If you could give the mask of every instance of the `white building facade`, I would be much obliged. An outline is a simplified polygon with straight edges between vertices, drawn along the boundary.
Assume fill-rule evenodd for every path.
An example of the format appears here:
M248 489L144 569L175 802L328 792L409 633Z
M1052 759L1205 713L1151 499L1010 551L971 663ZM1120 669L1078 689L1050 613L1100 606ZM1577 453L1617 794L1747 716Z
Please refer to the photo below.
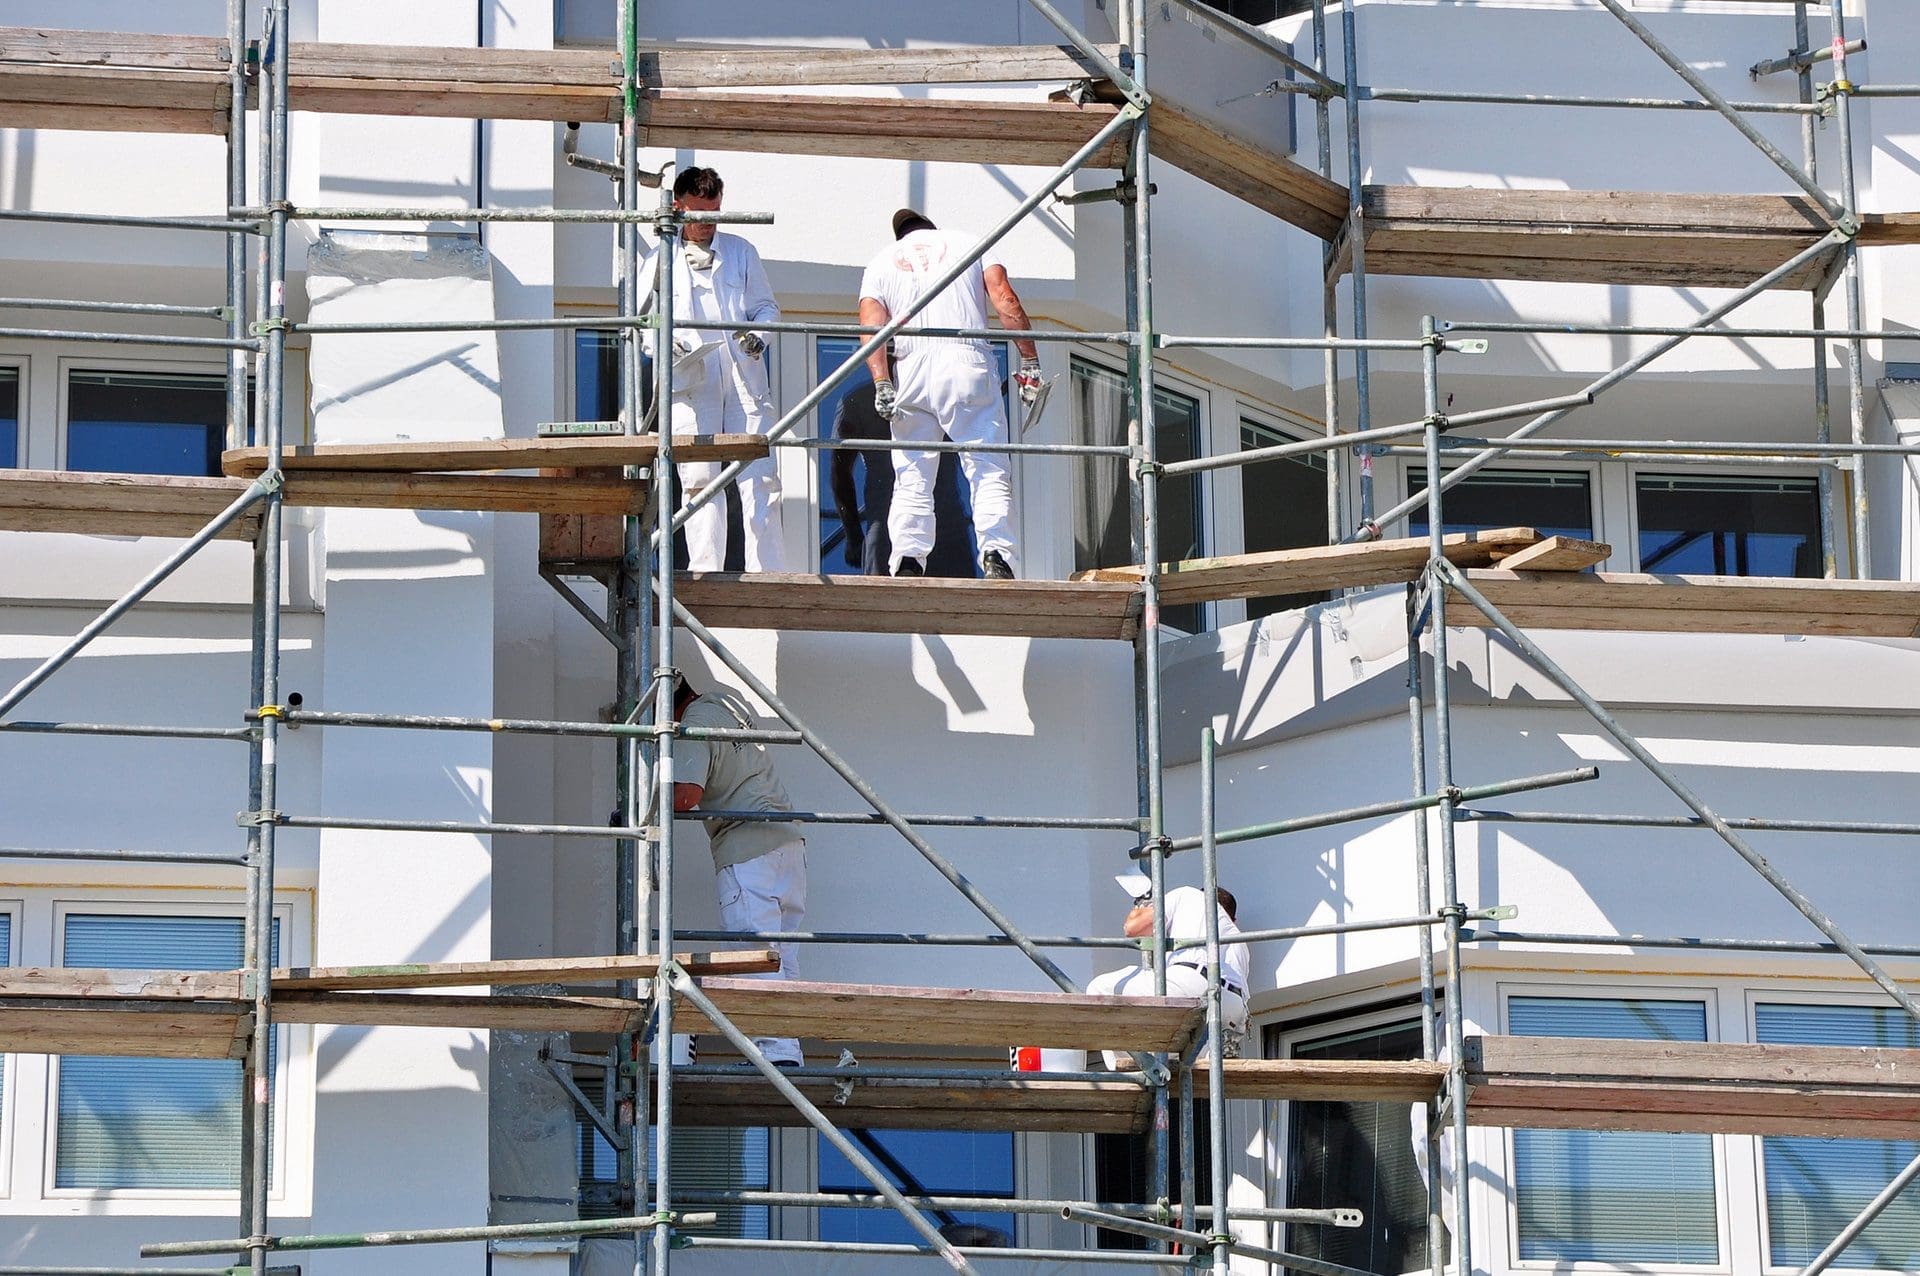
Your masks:
M1697 829L1486 820L1458 823L1460 900L1519 909L1507 928L1552 935L1782 941L1788 948L1470 942L1457 996L1470 1033L1920 1046L1920 1031L1844 957L1792 948L1819 936L1719 840ZM272 1231L316 1234L630 1211L612 1192L607 1152L521 1044L459 1029L287 1027L277 1039ZM333 510L289 517L282 688L313 708L593 722L615 699L612 650L540 577L533 516ZM1137 807L1132 650L1110 641L732 631L731 646L901 811L1131 816ZM1624 1269L1665 1274L1798 1271L1920 1146L1725 1135L1473 1130L1468 1188L1475 1272ZM1912 823L1920 737L1920 645L1861 638L1550 632L1539 644L1725 815ZM1228 828L1401 797L1410 792L1404 593L1202 604L1162 647L1169 833L1197 830L1200 729L1219 733L1219 824ZM140 1242L225 1236L234 1223L238 1110L226 1065L12 1055L0 1075L0 1264L129 1265ZM275 911L281 964L334 966L616 952L611 840L297 827L282 831ZM1526 525L1609 543L1608 571L1820 576L1820 496L1811 464L1670 465L1645 455L1503 459L1449 495L1450 526ZM1368 102L1359 141L1366 181L1411 185L1734 193L1784 191L1783 175L1714 112ZM601 331L473 333L401 353L293 339L285 389L290 443L514 436L615 411ZM754 240L789 321L851 323L861 274L898 206L984 231L1046 179L1032 166L643 149L641 169L711 164L727 179L726 208L773 213ZM9 310L0 360L0 466L50 470L218 464L225 352L63 339L44 311ZM365 819L604 824L615 804L611 745L531 736L302 729L282 736L280 810ZM0 736L0 848L123 847L210 856L245 845L246 752L233 742ZM1371 87L1667 98L1688 91L1608 13L1588 0L1353 1L1360 79ZM1252 1239L1387 1275L1426 1269L1425 1204L1404 1106L1236 1103L1231 1118L1235 1204L1362 1208L1363 1230L1237 1224ZM565 161L561 124L298 114L290 132L295 204L606 208L608 180ZM122 863L0 859L0 961L13 966L237 966L240 874L216 863ZM27 702L14 719L236 726L247 706L249 550L220 541ZM1321 336L1323 243L1184 173L1153 169L1154 322L1163 333ZM1468 784L1598 765L1595 782L1502 800L1514 810L1681 816L1687 811L1497 635L1450 633L1457 782ZM359 315L590 318L618 310L607 227L437 223L398 246L300 222L289 267L294 320L338 300L306 254L324 229L350 249L477 260L458 292L355 291ZM1405 1058L1421 1054L1417 939L1403 928L1257 945L1249 1049L1272 1057ZM1569 438L1812 441L1811 342L1760 338L1691 340L1556 428ZM1162 489L1163 556L1183 559L1324 543L1425 485L1419 457L1338 453L1341 527L1329 528L1321 458L1210 470ZM0 208L210 215L225 204L223 142L211 137L0 128ZM1221 871L1249 930L1359 922L1424 913L1407 814L1222 848ZM1024 1L765 5L642 3L643 40L868 47L1056 43L1057 31ZM1327 376L1322 352L1179 348L1157 356L1161 459L1221 455L1323 432ZM0 295L217 305L220 237L71 225L15 225L0 234ZM937 829L933 840L1029 934L1115 934L1131 833ZM163 539L0 532L0 685L10 686L174 547ZM615 5L601 0L294 0L293 60L303 42L611 49ZM1688 325L1727 294L1671 287L1376 276L1366 284L1372 336L1418 337L1421 320ZM982 919L889 829L826 824L809 832L810 930L980 931ZM1912 835L1755 832L1763 854L1902 977L1920 976ZM1140 1189L1119 1137L1027 1133L902 1138L896 1147L928 1191L1103 1200ZM1001 254L1037 327L1102 332L1124 327L1119 206L1049 201L1005 237ZM1126 488L1113 464L1029 454L1013 465L1025 576L1062 579L1126 549ZM1317 156L1313 99L1267 88L1285 72L1171 5L1153 4L1152 37L1169 41L1165 86ZM1793 6L1773 0L1627 0L1717 90L1740 101L1796 102L1794 77L1746 72L1794 45ZM1443 368L1449 412L1575 392L1659 341L1655 335L1505 334ZM687 1132L683 1185L865 1190L812 1131ZM1005 950L808 945L801 977L837 982L1042 990L1045 978ZM1023 442L1123 442L1125 351L1094 340L1040 345L1054 398ZM549 1242L299 1255L307 1273L632 1270L623 1245ZM1920 98L1875 97L1853 103L1860 206L1879 212L1920 207ZM10 25L214 35L225 21L220 0L14 0ZM788 563L847 573L821 450L780 448ZM1872 575L1914 581L1920 500L1909 456L1868 465ZM1920 14L1901 0L1847 0L1853 80L1900 82L1920 60ZM1865 345L1869 439L1911 443L1920 424L1920 344ZM774 1239L905 1239L889 1216L760 1206L726 1214L727 1230ZM1920 246L1862 254L1867 328L1920 327ZM853 349L848 338L780 332L769 349L777 407L795 405ZM891 1273L898 1257L688 1251L686 1272ZM1920 1267L1920 1203L1902 1201L1842 1261L1875 1271ZM1372 356L1371 423L1422 417L1419 355ZM675 885L683 928L718 927L703 834L684 824ZM845 812L860 802L818 757L790 749L781 771L798 808ZM1091 1232L1054 1216L985 1219L1035 1248L1088 1246ZM1224 7L1312 56L1306 4ZM1807 293L1775 291L1733 313L1742 327L1808 327ZM393 380L377 411L355 412L340 379L384 365ZM687 639L679 663L701 685L737 682ZM1834 536L1839 575L1857 563L1843 486ZM1799 115L1748 116L1797 157ZM1830 186L1839 161L1834 128L1818 124L1814 152ZM1068 948L1057 959L1081 981L1115 960ZM1033 100L1052 84L925 91ZM1846 371L1832 349L1835 436L1847 433ZM181 320L129 316L124 331L208 333ZM1340 426L1355 427L1354 366L1341 356ZM613 128L586 124L577 151L610 159ZM1098 33L1117 0L1065 6ZM1344 182L1344 108L1335 101L1329 143ZM1062 193L1112 186L1112 170L1088 170ZM1352 281L1337 287L1338 328L1352 332ZM1031 1271L1126 1270L1090 1257ZM1178 855L1169 880L1198 882L1195 857Z

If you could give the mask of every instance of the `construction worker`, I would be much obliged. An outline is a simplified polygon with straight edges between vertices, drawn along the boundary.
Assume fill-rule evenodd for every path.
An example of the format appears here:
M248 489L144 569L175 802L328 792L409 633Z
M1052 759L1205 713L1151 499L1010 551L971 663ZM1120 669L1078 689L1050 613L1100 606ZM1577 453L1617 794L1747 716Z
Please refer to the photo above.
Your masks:
M699 322L771 323L781 314L757 250L742 237L720 231L713 223L690 223L682 226L682 250L676 257L673 282L674 356L671 428L674 433L769 433L774 423L767 360L768 333L703 329ZM737 477L746 571L782 571L785 567L780 501L781 488L771 456L751 462ZM691 515L685 526L690 570L720 570L725 566L728 514L724 496L717 496ZM719 211L725 184L715 169L695 167L681 171L674 182L674 208L679 211ZM683 503L715 480L724 466L718 462L688 462L677 465ZM657 268L657 251L645 261L640 278L651 283Z
M1168 941L1201 941L1171 950L1167 958L1166 995L1204 998L1208 992L1205 895L1198 887L1178 887L1167 892L1165 903ZM1247 996L1250 959L1246 944L1227 942L1240 933L1237 923L1237 901L1231 892L1221 887L1216 892L1221 961L1223 1043L1227 1057L1237 1057L1247 1028ZM1087 993L1097 995L1154 996L1154 972L1143 964L1098 975L1087 985ZM1153 935L1154 912L1151 894L1137 895L1124 923L1124 935L1139 940ZM1109 1069L1118 1067L1114 1052L1105 1053ZM1196 1058L1205 1052L1207 1044L1204 1038L1195 1046Z
M789 932L801 929L806 903L805 843L793 822L722 818L705 819L716 872L716 890L722 927L739 932ZM681 814L700 809L729 812L789 812L793 809L763 742L679 739L674 743L674 811ZM675 720L685 727L755 729L757 725L749 710L732 695L717 691L698 693L682 678L675 692ZM754 1038L756 1046L777 1066L798 1067L805 1061L797 1038ZM756 977L790 980L797 976L797 945L775 942L780 970Z
M1006 442L1008 430L993 352L987 340L915 336L911 326L895 338L893 359L882 349L867 361L875 384L875 409L888 420L895 441ZM861 324L878 327L911 307L935 280L970 252L975 242L963 234L941 230L916 209L902 208L891 219L896 242L872 260L863 277L859 306ZM890 570L894 576L923 576L935 539L934 489L939 453L898 449L892 454L896 480L888 522L891 541ZM1006 454L983 451L962 452L961 465L969 486L981 575L989 579L1013 579L1017 563L1009 463ZM1031 324L1005 270L990 251L936 296L917 317L919 327L985 328L989 300L1007 330L1025 331ZM1043 387L1036 345L1031 340L1014 339L1022 359L1015 379L1023 402L1034 403Z

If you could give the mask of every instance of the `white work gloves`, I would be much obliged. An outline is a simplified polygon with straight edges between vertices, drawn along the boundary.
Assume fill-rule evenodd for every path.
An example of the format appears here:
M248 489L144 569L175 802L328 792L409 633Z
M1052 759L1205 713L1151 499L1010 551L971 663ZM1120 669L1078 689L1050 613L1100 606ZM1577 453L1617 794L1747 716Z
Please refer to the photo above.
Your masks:
M762 356L766 348L766 342L755 333L742 331L735 336L742 352L749 358L757 359Z
M875 384L874 406L877 414L884 420L890 420L895 416L897 409L897 390L892 380L880 379Z
M697 350L700 344L696 336L684 329L675 333L673 340L673 347L677 359L683 359Z
M1019 369L1014 378L1021 403L1031 406L1037 401L1043 384L1040 359L1036 355L1023 357Z

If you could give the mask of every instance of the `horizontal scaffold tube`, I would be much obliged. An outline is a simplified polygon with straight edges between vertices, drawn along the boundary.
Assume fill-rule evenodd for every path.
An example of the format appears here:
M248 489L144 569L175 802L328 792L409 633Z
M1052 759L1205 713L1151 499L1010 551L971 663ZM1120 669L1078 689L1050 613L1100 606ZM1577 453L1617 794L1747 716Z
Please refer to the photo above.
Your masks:
M17 221L168 230L203 231L221 233L261 233L261 227L256 220L235 220L212 218L175 217L65 212L46 210L0 209L0 221Z
M97 344L120 344L191 348L209 348L254 351L261 348L262 341L252 338L202 337L77 330L55 330L9 327L0 327L0 339L61 341Z
M1551 812L1517 812L1476 808L1460 810L1457 818L1501 823L1581 825L1711 830L1712 826L1697 816L1666 816L1600 813ZM1920 836L1920 823L1907 822L1835 820L1761 817L1723 817L1722 823L1734 829L1787 832Z
M784 942L841 945L971 946L986 947L1010 946L1012 941L1003 936L971 934L924 934L893 932L745 932L675 929L675 941L698 942ZM1433 914L1266 929L1246 932L1241 936L1249 942L1277 941L1442 924L1445 916ZM1122 937L1056 936L1029 938L1035 946L1051 948L1107 948L1143 950L1151 941ZM1489 920L1512 915L1508 910L1494 907L1469 914ZM1172 948L1198 946L1202 941L1169 941Z
M299 1252L515 1239L558 1238L632 1233L662 1225L654 1215L589 1220L424 1229L401 1229L355 1233L322 1234L266 1238L266 1248L275 1252ZM140 1256L150 1258L238 1253L250 1248L247 1239L153 1243L141 1246ZM684 1215L670 1222L677 1226L711 1225L717 1220L712 1213L696 1216Z
M979 1068L932 1067L871 1067L864 1064L849 1068L822 1066L782 1067L782 1073L789 1078L835 1080L907 1088L935 1085L985 1091L1023 1076L1003 1066ZM1152 1083L1144 1072L1114 1071L1049 1072L1044 1075L1047 1081L1109 1083L1144 1086ZM743 1075L736 1063L675 1066L675 1076L700 1076L738 1079Z
M145 303L33 297L0 297L0 309L50 310L137 315L177 318L194 318L224 321L229 316L223 307L188 306L162 303Z
M0 846L0 859L56 859L82 861L166 863L182 864L244 866L248 860L243 853L189 852L176 852L113 848L45 848Z
M1359 93L1363 100L1408 103L1438 102L1510 105L1715 111L1714 104L1696 99L1508 93L1455 90L1410 89L1393 87L1363 87ZM1823 109L1820 105L1795 102L1749 102L1729 102L1735 110L1748 113L1817 114Z
M1783 327L1712 327L1586 324L1549 322L1493 321L1488 322L1455 321L1439 324L1441 331L1452 333L1509 333L1549 335L1651 336L1685 336L1734 339L1905 340L1920 340L1920 330L1850 329Z
M488 719L453 716L321 711L288 708L281 711L282 722L295 727L306 725L369 728L465 731L505 734L631 738L650 738L669 733L685 739L790 744L802 743L799 734L790 730L686 727L665 728L651 724L607 723L529 719Z
M1667 455L1735 455L1749 457L1819 458L1850 455L1920 455L1920 443L1778 442L1721 442L1706 440L1615 440L1584 438L1543 438L1507 439L1452 436L1441 440L1442 451L1475 451L1479 450L1530 451L1584 450L1601 452L1628 451Z
M1032 455L1105 456L1131 459L1137 450L1127 445L1103 445L1044 443L927 441L883 439L813 439L788 436L774 441L771 446L818 450L880 451L973 452Z
M1476 928L1462 931L1462 942L1489 943L1523 943L1551 945L1663 948L1708 951L1717 950L1793 954L1846 956L1836 944L1804 941L1699 937L1662 937L1639 935L1601 935L1495 930L1480 930ZM1920 946L1862 944L1861 949L1875 957L1920 958Z
M510 208L441 208L398 206L374 207L320 206L293 208L289 214L290 220L477 222L523 223L654 223L661 215L657 209L626 211L616 209ZM680 223L766 225L774 223L774 214L761 212L688 211L675 212L675 220ZM265 216L266 209L249 207L230 210L241 217Z
M1127 817L1093 817L997 816L958 814L908 814L903 817L911 824L941 827L1014 828L1140 832L1140 820ZM845 824L884 825L888 822L874 812L833 812L740 810L718 809L709 811L704 808L677 814L680 819Z
M1070 1206L1081 1206L1125 1219L1155 1217L1161 1207L1143 1204L1017 1199L965 1196L909 1196L909 1201L924 1209L1013 1214L1053 1214ZM793 1192L680 1189L675 1196L685 1203L700 1205L745 1205L779 1207L814 1207L886 1210L892 1207L880 1196L821 1192ZM1349 1209L1294 1209L1247 1206L1232 1206L1232 1217L1252 1221L1318 1224L1346 1228L1362 1227L1365 1218L1360 1211ZM1203 1204L1194 1208L1200 1218L1212 1217L1212 1206ZM1105 1077L1145 1078L1142 1073L1098 1074ZM739 1076L737 1068L730 1073Z
M1329 812L1219 831L1215 840L1223 845L1404 813L1437 806L1444 800L1458 803L1596 780L1599 768L1590 766L1474 786L1463 786L1447 792L1426 794L1362 805ZM1202 839L1198 835L1172 839L1167 849L1171 851L1198 849ZM1136 858L1145 851L1136 850Z
M16 732L28 734L52 734L114 736L138 738L161 738L194 740L249 741L253 733L249 727L172 726L153 724L125 724L40 721L0 722L0 732Z
M674 1236L674 1248L781 1253L821 1253L940 1258L938 1251L903 1243L890 1243L755 1239L696 1236L682 1233ZM1186 1257L1123 1251L1099 1251L1092 1255L1082 1250L1018 1248L980 1248L961 1246L955 1248L966 1260L999 1260L1081 1264L1096 1256L1100 1266L1123 1265L1193 1270L1206 1256Z

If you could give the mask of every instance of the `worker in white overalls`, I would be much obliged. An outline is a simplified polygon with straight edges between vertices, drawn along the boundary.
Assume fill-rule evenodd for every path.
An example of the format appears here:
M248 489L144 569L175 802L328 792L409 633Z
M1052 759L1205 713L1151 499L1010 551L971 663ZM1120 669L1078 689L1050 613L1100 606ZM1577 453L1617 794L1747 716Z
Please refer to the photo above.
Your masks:
M892 361L884 349L869 357L877 413L889 420L895 441L1006 442L1009 432L993 350L987 339L915 336L914 327L983 329L990 300L1005 329L1023 331L1032 326L1005 270L991 250L939 293L895 339ZM909 309L933 283L971 250L976 241L965 235L940 229L914 209L900 209L891 221L896 242L876 257L864 272L859 303L861 324L874 328ZM923 576L935 535L934 489L940 454L929 451L895 450L892 455L896 479L887 526L893 549L889 569L894 576ZM959 458L969 486L981 576L991 579L1013 579L1018 562L1008 456L1002 452L966 451ZM1022 361L1015 379L1023 402L1033 403L1043 385L1035 343L1015 337Z
M717 899L722 927L732 931L764 934L799 931L806 912L806 846L796 824L776 819L731 818L724 815L705 819L716 872ZM674 743L674 808L677 814L700 810L744 814L791 812L792 807L765 744L758 741L682 739ZM675 719L684 727L752 730L758 725L748 709L730 694L718 691L697 693L682 678L675 692ZM804 1059L798 1039L755 1037L755 1045L777 1066L800 1066ZM773 941L781 969L757 978L791 980L797 973L797 944Z
M1220 973L1224 1056L1238 1058L1248 1025L1247 1005L1250 957L1247 945L1238 941L1237 902L1231 891L1217 887L1215 895L1221 962ZM1166 969L1166 992L1171 996L1206 998L1210 983L1205 943L1189 943L1169 952ZM1183 886L1168 890L1165 901L1168 941L1204 941L1206 934L1206 896L1201 889ZM1098 975L1086 987L1090 995L1154 996L1154 977L1143 956L1142 964ZM1153 902L1149 893L1136 897L1124 923L1124 935L1138 940L1152 936L1154 924ZM1208 1044L1203 1036L1193 1049L1195 1058L1204 1057ZM1110 1069L1117 1067L1116 1053L1108 1050L1105 1061Z
M767 358L767 333L700 328L699 322L764 323L777 321L781 314L757 250L740 236L720 232L713 223L684 225L672 283L675 330L671 427L673 434L769 433L774 423ZM772 456L752 461L738 476L746 571L784 571L779 479ZM722 493L696 511L684 526L692 571L723 570L728 530L727 501ZM688 168L674 182L674 209L682 211L719 211L724 187L721 177L711 168ZM724 467L720 462L683 462L677 466L684 503L716 479ZM651 287L657 267L657 251L642 266L643 287Z

